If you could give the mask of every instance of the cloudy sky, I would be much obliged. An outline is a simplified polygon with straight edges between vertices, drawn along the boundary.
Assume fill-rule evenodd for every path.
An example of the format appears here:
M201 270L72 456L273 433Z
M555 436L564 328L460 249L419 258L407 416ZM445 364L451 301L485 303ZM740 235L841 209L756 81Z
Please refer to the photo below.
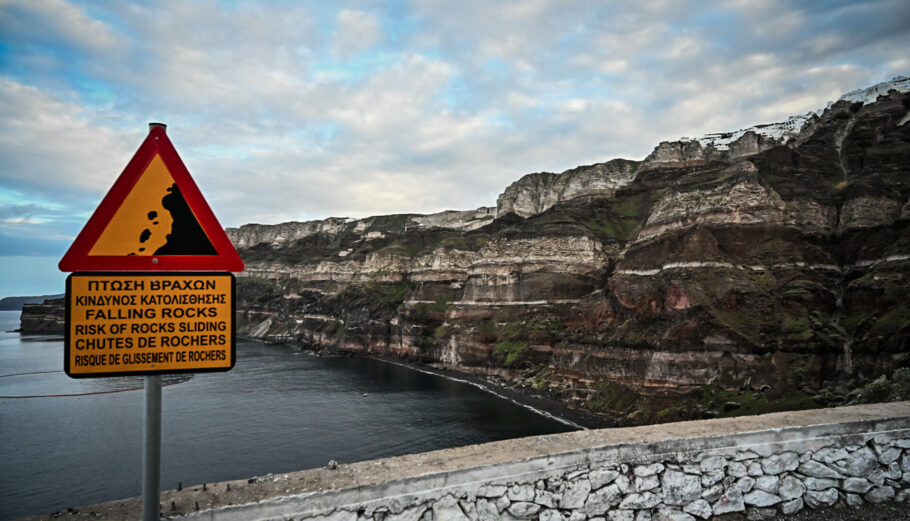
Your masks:
M610 2L545 0L498 2L492 0L360 2L126 1L0 0L0 267L0 296L63 292L57 262L145 137L149 121L167 122L169 136L223 226L392 213L424 213L491 205L505 186L528 172L564 170L617 157L642 159L659 141L770 122L821 107L844 92L910 73L910 3L905 0L858 2L833 1L797 2L767 0Z

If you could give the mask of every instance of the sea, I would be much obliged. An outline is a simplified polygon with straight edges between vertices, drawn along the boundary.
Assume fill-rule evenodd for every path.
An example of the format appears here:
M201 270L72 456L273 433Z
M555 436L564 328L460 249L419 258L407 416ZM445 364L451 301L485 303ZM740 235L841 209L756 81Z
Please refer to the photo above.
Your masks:
M391 362L364 357L317 356L293 347L238 340L236 366L229 372L163 376L161 489L223 481L321 467L333 460L341 464L527 436L572 431L579 426L497 394L493 388ZM0 519L5 520L141 495L144 394L142 377L71 379L63 371L63 338L11 332L19 326L19 311L0 311Z

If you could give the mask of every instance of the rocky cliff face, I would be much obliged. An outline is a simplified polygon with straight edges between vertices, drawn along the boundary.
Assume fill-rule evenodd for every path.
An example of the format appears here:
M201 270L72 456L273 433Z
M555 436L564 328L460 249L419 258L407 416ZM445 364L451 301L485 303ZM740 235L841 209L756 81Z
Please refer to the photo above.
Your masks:
M321 348L389 355L502 378L557 395L571 404L641 422L724 413L749 400L751 411L814 406L826 400L849 399L847 391L910 363L910 173L910 93L892 90L870 102L843 99L822 112L737 132L660 144L643 162L615 160L558 174L530 174L508 187L493 209L439 217L405 215L267 226L249 225L230 232L248 266L238 284L241 330L251 336ZM707 407L721 396L731 398L722 412Z
M561 202L587 196L611 196L620 188L631 183L641 162L621 159L615 159L604 163L578 167L560 174L546 173L528 174L509 186L497 199L496 216L502 216L510 213L525 217L538 214Z
M31 334L56 334L63 335L65 328L65 306L63 297L54 299L46 299L42 304L34 304L28 303L23 305L20 317L20 333Z
M440 228L456 230L474 230L491 223L496 215L496 209L491 207L482 207L475 210L463 211L447 211L427 215L413 214L373 217L363 219L333 218L303 222L291 222L275 225L249 224L226 230L230 239L238 249L254 248L260 245L267 245L272 248L281 248L300 240L315 236L334 237L354 233L364 240L370 240L384 237L389 234L399 234L410 229L423 228Z

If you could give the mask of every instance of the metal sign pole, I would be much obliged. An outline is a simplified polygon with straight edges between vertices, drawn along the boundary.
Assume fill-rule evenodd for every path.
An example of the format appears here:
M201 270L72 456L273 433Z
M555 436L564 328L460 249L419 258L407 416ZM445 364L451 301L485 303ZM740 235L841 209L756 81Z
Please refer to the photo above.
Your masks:
M245 265L169 140L164 123L148 123L150 132L59 263L60 271L73 272L66 280L64 371L71 378L111 377L142 374L144 378L145 397L142 502L142 521L159 521L160 509L162 387L160 375L187 372L229 371L236 361L236 283L232 272L242 272ZM202 312L182 305L153 299L167 294L204 299L213 306L205 308L207 318L221 322L223 334L211 335L204 349L189 335L167 338L191 349L176 352L164 342L160 325L191 324ZM195 231L180 240L149 229L160 211L170 213L173 223L165 226ZM143 254L146 248L122 239L129 234L143 242L157 233L156 246ZM100 297L116 291L119 297L116 309L110 309ZM90 349L112 349L91 356L81 351L85 345ZM167 321L153 324L143 321L158 316L164 318L167 310ZM159 197L162 202L151 205L147 202ZM143 193L134 197L134 189Z
M147 375L144 377L145 389L144 447L143 464L143 498L142 503L143 521L158 521L160 509L160 464L161 442L161 375Z

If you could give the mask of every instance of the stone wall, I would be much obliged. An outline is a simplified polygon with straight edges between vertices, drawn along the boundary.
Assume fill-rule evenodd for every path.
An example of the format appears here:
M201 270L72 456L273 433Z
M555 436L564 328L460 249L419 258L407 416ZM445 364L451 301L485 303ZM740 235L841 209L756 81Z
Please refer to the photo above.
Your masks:
M904 502L910 498L910 402L891 403L616 429L583 431L518 439L354 464L191 487L162 493L162 514L168 518L217 520L348 521L669 521L777 519L804 509L834 508L887 501ZM138 519L138 498L78 509L85 519Z

